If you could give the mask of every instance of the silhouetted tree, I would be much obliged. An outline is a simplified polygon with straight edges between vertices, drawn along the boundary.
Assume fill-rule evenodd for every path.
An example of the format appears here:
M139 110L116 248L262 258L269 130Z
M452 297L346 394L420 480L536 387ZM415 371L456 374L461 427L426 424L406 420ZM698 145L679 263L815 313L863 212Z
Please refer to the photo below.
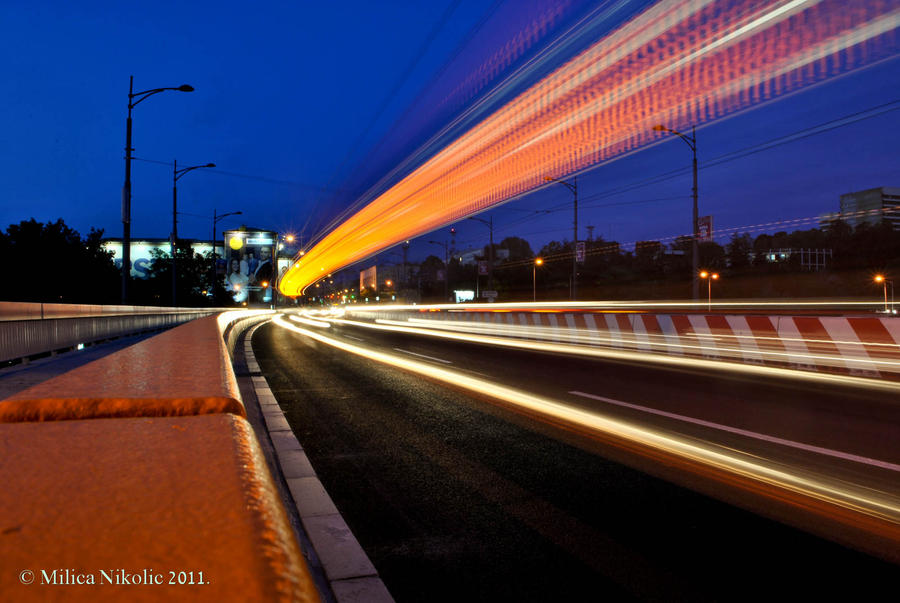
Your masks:
M514 236L504 238L500 243L498 247L509 250L509 255L508 262L529 259L535 256L527 240Z
M730 269L734 271L739 271L744 270L750 267L752 262L753 248L753 242L749 234L744 233L742 234L733 234L726 248L727 258Z
M119 272L115 267L111 253L105 252L100 243L104 231L94 229L84 238L76 231L66 226L62 219L44 224L33 219L8 226L6 233L0 233L0 256L8 260L4 273L2 293L0 297L3 301L17 301L102 304L117 303L119 295Z

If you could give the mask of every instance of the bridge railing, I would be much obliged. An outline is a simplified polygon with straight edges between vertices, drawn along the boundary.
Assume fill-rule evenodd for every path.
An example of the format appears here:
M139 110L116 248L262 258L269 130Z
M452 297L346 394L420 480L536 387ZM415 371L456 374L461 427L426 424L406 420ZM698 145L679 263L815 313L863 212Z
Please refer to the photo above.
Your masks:
M0 302L0 362L25 359L38 355L141 332L163 329L221 311L214 308L175 308L132 306L113 306L74 304L57 304L10 302Z

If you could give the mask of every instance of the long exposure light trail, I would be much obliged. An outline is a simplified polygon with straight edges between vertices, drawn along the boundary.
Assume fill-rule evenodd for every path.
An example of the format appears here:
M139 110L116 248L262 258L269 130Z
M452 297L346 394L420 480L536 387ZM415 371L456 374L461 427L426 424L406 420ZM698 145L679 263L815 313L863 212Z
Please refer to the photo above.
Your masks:
M649 333L637 334L570 329L561 330L550 327L430 320L409 318L406 322L381 319L376 320L377 324L405 327L410 325L424 328L471 334L491 335L501 337L521 337L544 340L560 340L583 345L602 345L637 350L648 347L650 351L673 352L741 360L747 355L747 343L774 342L787 344L798 343L808 348L820 344L858 347L857 355L849 357L850 361L862 369L900 373L900 360L864 357L865 347L879 348L887 352L898 352L896 344L876 344L857 341L840 341L797 338L783 338L707 333L695 333L696 340L711 340L712 345L682 341L677 337ZM848 359L842 356L776 350L763 347L756 347L755 357L785 364L808 364L822 366L843 367Z
M827 386L849 386L884 392L889 395L900 395L900 383L842 375L801 371L777 367L675 355L667 355L649 352L580 345L571 343L526 340L467 332L456 332L427 328L408 326L402 323L390 324L395 321L381 321L372 323L335 318L322 318L328 322L367 329L410 334L501 347L533 351L600 358L629 362L646 363L714 371L726 371L755 377L788 379ZM806 355L808 361L816 360L814 356ZM798 353L797 358L803 359Z
M290 268L280 283L281 292L295 296L323 276L395 244L498 204L546 184L545 176L560 177L650 144L665 134L653 130L654 124L703 124L894 54L900 11L896 0L721 0L687 1L663 0L561 66L468 131L329 233Z
M527 311L549 311L556 312L578 310L612 310L689 309L706 311L709 306L708 302L678 301L662 301L608 300L604 301L581 301L569 302L563 301L541 302L503 302L486 305L482 303L426 304L422 305L408 304L353 305L345 307L355 312L374 312L415 311L424 312L445 310L459 312L476 311L480 312ZM798 301L787 299L761 300L750 299L746 300L712 301L711 306L715 309L764 309L768 311L775 309L783 311L853 307L865 311L882 305L880 300L866 301L829 299Z
M848 482L796 468L746 452L613 417L595 410L590 410L494 383L447 367L438 366L348 343L321 333L297 326L279 316L273 320L276 325L340 350L435 380L455 387L499 400L518 408L602 435L625 440L718 471L776 489L772 496L780 498L785 491L800 497L817 501L826 506L802 504L803 508L818 510L839 521L850 521L855 527L862 527L892 541L900 540L900 503L895 496ZM849 520L845 512L855 514Z

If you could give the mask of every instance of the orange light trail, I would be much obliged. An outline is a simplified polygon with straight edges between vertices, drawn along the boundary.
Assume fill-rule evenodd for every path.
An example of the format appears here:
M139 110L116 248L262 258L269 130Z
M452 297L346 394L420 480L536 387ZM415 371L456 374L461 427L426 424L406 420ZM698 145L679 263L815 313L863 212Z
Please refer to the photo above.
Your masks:
M479 212L546 184L545 177L561 177L642 147L668 134L651 129L660 122L674 128L706 123L894 54L896 33L900 23L900 4L895 0L663 0L568 61L453 142L332 231L294 263L280 282L281 292L296 296L325 275L388 247Z

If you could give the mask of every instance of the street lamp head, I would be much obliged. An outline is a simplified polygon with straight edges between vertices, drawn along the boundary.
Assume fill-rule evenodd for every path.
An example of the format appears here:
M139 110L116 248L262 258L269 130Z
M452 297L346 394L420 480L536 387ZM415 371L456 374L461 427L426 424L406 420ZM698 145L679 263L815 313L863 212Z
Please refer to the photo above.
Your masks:
M542 265L543 263L543 259L539 257L535 259L535 264L538 265Z
M186 92L190 92L195 91L193 87L187 84L183 84L176 89L179 91Z
M709 277L709 272L704 270L699 273L699 277L704 279Z
M885 279L884 275L879 274L874 277L874 281L877 283L881 283L885 281Z
M547 176L546 177L545 175L544 180L549 182L551 181L554 181L555 179L551 177Z
M214 163L209 163L204 167L211 168L215 168L216 166L216 164Z
M711 276L712 279L715 280L719 279L719 274L717 273L712 273Z
M652 126L652 130L657 131L668 131L668 129L666 126L659 124Z

